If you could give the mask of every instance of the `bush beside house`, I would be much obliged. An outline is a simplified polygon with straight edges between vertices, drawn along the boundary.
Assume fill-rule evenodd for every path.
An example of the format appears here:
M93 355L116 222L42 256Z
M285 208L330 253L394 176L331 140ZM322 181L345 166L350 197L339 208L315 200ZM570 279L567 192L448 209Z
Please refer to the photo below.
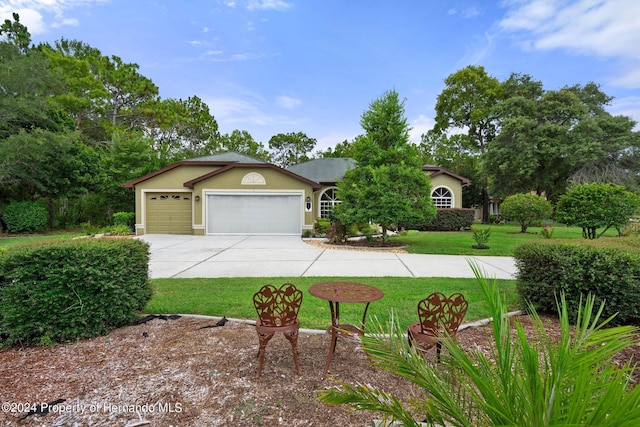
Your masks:
M152 294L148 274L149 247L147 243L128 239L87 239L79 241L59 241L47 244L13 247L0 255L0 346L16 344L46 344L69 341L101 335L132 322L150 299Z
M400 228L422 231L457 231L470 229L474 221L474 215L475 213L473 209L459 208L441 208L436 210L436 217L430 222L422 224L402 224Z

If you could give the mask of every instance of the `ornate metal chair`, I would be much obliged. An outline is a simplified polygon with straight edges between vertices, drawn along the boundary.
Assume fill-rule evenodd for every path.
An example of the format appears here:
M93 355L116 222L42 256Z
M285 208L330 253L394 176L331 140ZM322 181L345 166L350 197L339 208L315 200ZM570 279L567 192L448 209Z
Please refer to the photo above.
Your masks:
M266 347L268 343L277 332L281 332L291 344L296 373L301 376L298 360L297 345L299 326L298 312L302 301L303 293L292 284L288 283L278 288L269 284L262 287L252 298L259 318L255 324L259 339L259 364L256 378L260 378L263 366Z
M408 338L410 346L415 340L420 348L424 353L436 345L437 352L437 360L439 363L442 344L441 340L447 334L455 339L456 333L465 315L468 308L468 303L462 294L455 293L448 297L439 292L435 292L419 302L418 307L418 316L421 321L410 324L408 331Z

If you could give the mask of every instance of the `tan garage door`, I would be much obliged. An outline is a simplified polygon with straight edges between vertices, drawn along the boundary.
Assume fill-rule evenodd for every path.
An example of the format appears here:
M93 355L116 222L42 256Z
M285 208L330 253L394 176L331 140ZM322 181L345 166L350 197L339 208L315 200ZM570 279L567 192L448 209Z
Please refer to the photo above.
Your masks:
M190 193L146 193L146 234L192 234L192 205Z

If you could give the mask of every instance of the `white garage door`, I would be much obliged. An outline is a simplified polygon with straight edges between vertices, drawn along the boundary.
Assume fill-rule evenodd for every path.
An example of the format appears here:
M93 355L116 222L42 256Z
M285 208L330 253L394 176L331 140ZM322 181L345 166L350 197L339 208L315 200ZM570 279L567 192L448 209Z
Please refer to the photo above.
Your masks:
M207 234L278 234L301 235L302 208L301 195L281 194L259 194L241 195L214 194L207 196Z

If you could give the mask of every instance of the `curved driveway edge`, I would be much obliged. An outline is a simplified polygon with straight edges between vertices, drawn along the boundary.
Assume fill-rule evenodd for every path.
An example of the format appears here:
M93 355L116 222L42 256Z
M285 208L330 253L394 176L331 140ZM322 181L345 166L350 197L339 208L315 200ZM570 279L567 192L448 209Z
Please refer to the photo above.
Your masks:
M473 272L468 264L468 259L474 259L489 278L514 279L517 272L515 262L512 257L429 255L322 248L310 245L297 236L237 236L145 235L136 238L150 243L150 278L204 278L227 277L305 277L310 276L377 277L388 276L474 278Z

